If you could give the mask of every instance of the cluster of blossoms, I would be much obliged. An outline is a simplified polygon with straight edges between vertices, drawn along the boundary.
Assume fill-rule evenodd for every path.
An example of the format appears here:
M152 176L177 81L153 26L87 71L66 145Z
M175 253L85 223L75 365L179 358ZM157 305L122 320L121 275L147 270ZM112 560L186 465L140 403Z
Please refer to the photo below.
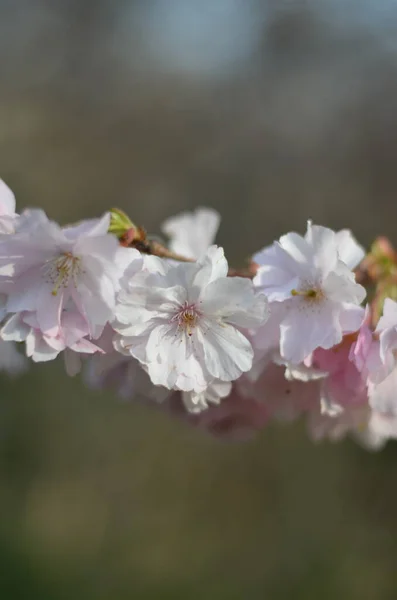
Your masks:
M27 360L17 349L17 342L25 344L26 356L37 362L53 360L62 352L68 374L74 375L82 370L85 381L92 387L111 387L124 399L142 401L165 410L192 425L217 435L242 439L263 428L272 419L290 421L303 416L311 438L338 440L349 433L371 449L380 448L386 440L397 436L397 255L387 241L380 238L367 255L348 230L336 232L309 222L304 236L291 232L253 256L249 267L240 271L230 270L222 248L213 244L219 225L219 215L211 209L201 209L166 220L162 231L170 239L167 247L151 239L120 210L114 209L100 218L61 228L38 209L16 213L14 195L0 179L0 295L1 301L0 368L15 374L26 368Z

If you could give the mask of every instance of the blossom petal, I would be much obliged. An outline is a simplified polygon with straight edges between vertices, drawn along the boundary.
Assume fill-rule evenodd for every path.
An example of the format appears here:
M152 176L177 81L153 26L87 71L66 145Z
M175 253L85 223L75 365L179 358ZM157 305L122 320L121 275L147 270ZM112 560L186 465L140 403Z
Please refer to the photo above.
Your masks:
M316 267L320 269L324 274L328 273L336 268L338 257L337 252L337 248L335 240L335 233L330 229L325 227L314 225L309 221L305 238L310 245L311 249L311 259Z
M170 249L176 253L191 258L197 259L204 255L210 245L213 244L220 222L220 216L215 210L207 208L198 208L193 213L185 212L170 218L165 221L162 226L162 231L171 238L170 245Z
M350 230L345 229L336 233L335 237L339 259L347 265L351 269L355 269L365 256L365 250L355 239Z
M254 327L265 323L269 314L267 299L263 294L255 294L251 281L240 277L234 277L232 278L222 278L214 281L207 286L201 297L201 309L205 314L209 313L239 327Z
M215 378L224 381L231 381L238 378L242 373L250 370L252 363L254 354L251 344L245 336L231 325L218 323L214 321L208 321L198 329L198 339L201 344L206 366L210 374Z
M226 277L228 272L228 264L224 255L223 248L214 245L209 248L205 256L197 263L200 268L198 270L193 280L192 285L200 289L208 285L213 281L221 277Z
M9 215L14 215L16 207L16 202L14 194L11 190L5 183L1 178L0 181L0 216Z
M340 342L342 338L342 333L338 318L330 305L325 305L312 312L303 310L295 314L292 310L282 322L280 328L281 337L280 340L280 352L283 358L293 363L300 363L316 349L320 347L326 349L330 348Z

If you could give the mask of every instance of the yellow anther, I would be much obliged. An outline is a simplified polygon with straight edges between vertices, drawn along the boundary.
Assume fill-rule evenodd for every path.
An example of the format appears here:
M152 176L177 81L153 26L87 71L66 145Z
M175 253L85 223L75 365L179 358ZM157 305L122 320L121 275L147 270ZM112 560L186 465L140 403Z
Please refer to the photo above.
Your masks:
M294 296L300 296L313 300L319 300L323 298L323 294L322 290L312 288L310 289L304 290L300 290L292 289L291 291L291 295Z

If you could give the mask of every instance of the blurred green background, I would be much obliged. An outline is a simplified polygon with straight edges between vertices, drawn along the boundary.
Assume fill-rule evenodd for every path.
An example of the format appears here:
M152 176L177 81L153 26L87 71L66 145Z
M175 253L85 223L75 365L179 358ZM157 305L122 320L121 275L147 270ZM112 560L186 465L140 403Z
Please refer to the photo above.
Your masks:
M235 265L288 229L304 230L307 217L334 228L350 227L365 245L380 233L397 238L397 2L385 0L0 0L0 175L16 193L19 206L42 206L51 217L66 223L119 206L150 231L157 234L165 217L202 204L219 209L223 218L218 239ZM79 380L68 379L60 363L37 366L19 381L1 377L0 426L0 600L248 599L384 600L397 598L397 446L391 442L380 454L370 454L351 442L315 446L307 439L303 424L270 427L248 444L221 443L149 409L119 401L110 394L88 391Z

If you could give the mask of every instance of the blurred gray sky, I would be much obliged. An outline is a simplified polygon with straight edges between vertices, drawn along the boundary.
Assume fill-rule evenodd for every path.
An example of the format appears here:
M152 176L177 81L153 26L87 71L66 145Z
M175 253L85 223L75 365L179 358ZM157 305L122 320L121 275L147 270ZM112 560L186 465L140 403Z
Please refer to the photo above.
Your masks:
M223 242L236 237L237 219L247 233L234 253L249 253L286 229L304 228L307 217L331 226L351 226L367 242L381 231L393 235L392 224L397 212L394 200L397 178L393 161L397 130L395 114L397 61L396 46L397 4L390 0L217 0L152 0L145 2L101 0L74 1L0 0L0 152L3 176L20 194L21 204L41 204L57 219L77 219L84 208L92 215L116 204L138 212L133 216L155 231L164 217L185 207L205 204L217 207L224 214Z

